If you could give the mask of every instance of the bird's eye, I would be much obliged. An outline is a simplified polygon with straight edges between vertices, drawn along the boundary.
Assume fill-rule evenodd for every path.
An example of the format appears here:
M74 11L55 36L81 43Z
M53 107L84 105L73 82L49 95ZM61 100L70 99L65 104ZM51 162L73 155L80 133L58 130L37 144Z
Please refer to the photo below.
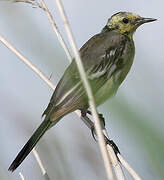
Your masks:
M123 21L123 23L127 24L129 21L127 18L125 18L121 21Z

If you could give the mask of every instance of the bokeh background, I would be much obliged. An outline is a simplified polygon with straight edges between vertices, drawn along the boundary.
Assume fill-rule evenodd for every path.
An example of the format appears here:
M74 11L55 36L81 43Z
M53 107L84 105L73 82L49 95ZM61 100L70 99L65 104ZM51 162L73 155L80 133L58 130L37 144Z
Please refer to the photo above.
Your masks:
M63 0L64 5L70 21L71 26L79 48L94 34L99 33L111 15L119 11L127 11L134 12L146 17L158 18L157 22L147 24L139 28L134 37L136 48L136 54L133 66L127 78L121 86L115 98L108 101L99 108L99 112L104 114L106 121L106 126L111 138L114 140L119 147L123 156L140 175L143 179L156 180L164 179L164 123L163 119L164 105L164 52L163 48L164 36L164 17L163 8L164 4L163 0L154 1L152 0L146 1L140 0L136 1L126 0L106 1L84 0L80 1L70 0L69 1ZM22 164L13 174L7 171L8 167L19 151L37 127L41 121L41 115L48 103L53 91L35 74L1 43L0 44L0 112L0 179L5 180L16 180L20 179L18 174L20 170L24 175L26 179L35 180L42 180L43 178L32 153L28 157ZM37 145L37 150L51 179L68 180L73 180L77 179L82 180L90 179L99 180L107 179L98 146L93 139L89 130L74 113L63 118L57 126L47 132ZM52 75L51 80L55 85L59 80L69 63L43 11L37 8L33 8L29 5L21 3L13 3L6 1L0 1L0 33L20 51L48 77ZM54 16L56 22L65 39L66 37L58 10L54 1L48 1L47 4ZM127 179L131 179L131 177L125 172Z

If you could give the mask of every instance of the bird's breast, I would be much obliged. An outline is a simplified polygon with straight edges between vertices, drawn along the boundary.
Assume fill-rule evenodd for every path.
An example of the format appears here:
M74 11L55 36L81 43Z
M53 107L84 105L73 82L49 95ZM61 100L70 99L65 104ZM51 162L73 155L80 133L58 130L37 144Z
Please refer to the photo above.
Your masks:
M130 70L133 63L135 52L135 48L133 40L131 40L127 42L125 46L124 51L121 58L120 58L116 64L117 67L115 72L113 76L113 78L114 82L120 86L121 83L123 82L127 75Z
M123 81L126 77L132 66L135 52L135 48L134 45L133 40L131 40L127 42L125 46L124 51L121 57L116 61L115 65L114 69L115 68L114 72L110 74L109 72L109 78L105 84L101 87L95 95L95 99L96 103L97 106L103 103L108 99L114 95L117 91L119 87Z

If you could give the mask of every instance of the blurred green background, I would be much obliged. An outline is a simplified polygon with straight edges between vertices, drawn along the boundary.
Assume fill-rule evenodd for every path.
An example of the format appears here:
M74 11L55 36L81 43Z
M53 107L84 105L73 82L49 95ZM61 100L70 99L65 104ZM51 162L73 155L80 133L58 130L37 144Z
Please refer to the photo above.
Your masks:
M92 36L100 31L106 23L108 18L113 14L119 11L127 11L134 12L145 17L157 18L159 20L153 23L144 25L138 29L134 37L136 49L136 54L133 66L127 78L121 86L115 98L111 99L99 108L99 112L103 113L106 120L106 126L111 138L114 140L119 147L122 154L135 170L140 174L143 179L156 180L164 179L164 134L163 130L164 126L163 116L164 106L164 57L163 53L164 31L164 17L163 8L164 4L163 0L135 1L128 0L104 1L85 0L81 1L69 0L70 1L63 0L64 5L79 48ZM43 178L32 153L28 157L17 170L12 174L6 170L19 151L37 127L41 121L41 115L48 103L53 91L11 52L0 42L0 57L1 61L0 72L0 119L1 123L0 130L0 179L7 180L15 180L19 179L19 170L23 173L26 179L35 180L42 180ZM57 126L47 132L37 145L37 149L45 167L51 179L68 180L73 180L77 179L81 180L92 179L97 180L106 179L106 176L99 149L90 132L80 119L73 113L63 118ZM0 33L27 57L48 77L53 73L51 80L55 85L62 75L69 63L49 23L45 14L41 10L22 3L10 3L4 1L0 3ZM49 6L61 31L66 39L66 37L60 16L56 6L55 1L47 1ZM127 179L131 179L131 177L125 172Z

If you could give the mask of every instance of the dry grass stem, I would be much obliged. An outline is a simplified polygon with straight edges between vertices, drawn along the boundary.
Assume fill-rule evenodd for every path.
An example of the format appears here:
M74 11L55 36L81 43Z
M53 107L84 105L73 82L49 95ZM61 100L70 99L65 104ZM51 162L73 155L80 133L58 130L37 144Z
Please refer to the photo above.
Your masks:
M135 180L141 180L141 178L132 168L124 159L119 153L118 155L118 159L119 157L120 162L129 173L133 178Z

